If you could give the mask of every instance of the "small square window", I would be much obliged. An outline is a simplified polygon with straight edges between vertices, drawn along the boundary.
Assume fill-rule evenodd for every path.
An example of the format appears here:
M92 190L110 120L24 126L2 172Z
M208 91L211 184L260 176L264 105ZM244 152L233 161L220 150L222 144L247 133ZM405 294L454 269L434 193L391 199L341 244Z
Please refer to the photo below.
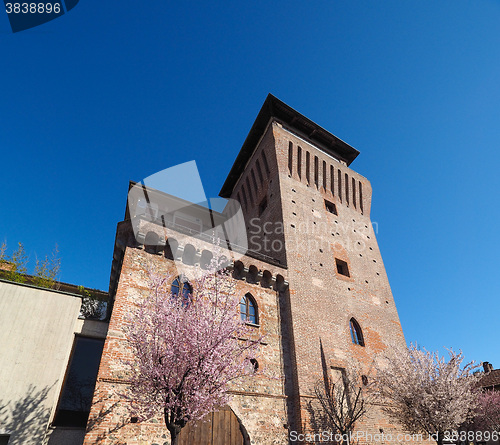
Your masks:
M338 215L337 211L336 206L335 204L329 201L325 200L325 207L328 212L334 214L334 215Z
M264 212L267 207L267 197L266 197L260 202L259 207L259 217Z
M336 258L335 260L336 264L337 271L338 273L347 277L350 277L348 266L346 262Z
M8 445L9 440L10 436L11 435L8 435L0 434L0 445Z

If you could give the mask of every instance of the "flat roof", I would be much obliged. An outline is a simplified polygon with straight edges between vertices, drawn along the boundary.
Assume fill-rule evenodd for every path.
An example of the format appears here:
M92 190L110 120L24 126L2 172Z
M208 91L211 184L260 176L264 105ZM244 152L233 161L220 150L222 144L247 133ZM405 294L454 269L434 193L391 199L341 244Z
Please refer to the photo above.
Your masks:
M248 161L252 155L259 141L266 129L270 120L280 122L283 126L330 155L345 162L349 166L358 155L359 151L335 136L286 104L271 94L268 95L237 157L233 165L219 194L221 197L229 198Z

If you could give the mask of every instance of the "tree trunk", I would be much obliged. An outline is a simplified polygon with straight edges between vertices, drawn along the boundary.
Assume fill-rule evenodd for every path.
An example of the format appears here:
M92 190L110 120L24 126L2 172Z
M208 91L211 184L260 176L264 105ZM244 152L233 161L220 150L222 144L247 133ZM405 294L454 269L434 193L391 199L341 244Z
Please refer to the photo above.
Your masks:
M442 432L438 432L437 443L437 445L443 445L444 434Z
M167 410L164 410L164 417L166 426L170 433L171 437L171 445L178 445L179 441L179 436L182 428L179 424L170 422L168 420L168 414Z
M178 445L179 441L179 434L175 434L171 432L171 445Z

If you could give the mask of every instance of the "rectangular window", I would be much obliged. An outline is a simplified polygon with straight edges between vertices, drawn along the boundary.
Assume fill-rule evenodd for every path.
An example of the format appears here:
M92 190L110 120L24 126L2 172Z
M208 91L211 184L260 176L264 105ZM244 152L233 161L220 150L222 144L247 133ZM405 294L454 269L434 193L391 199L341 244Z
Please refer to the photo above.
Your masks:
M56 426L77 427L85 428L91 408L93 394L104 344L104 340L77 336L75 340L74 348L61 394L53 424Z
M9 440L10 436L11 435L0 435L0 445L8 445Z
M343 275L347 277L350 277L348 266L346 262L336 258L335 260L336 264L337 272L338 274Z
M329 201L326 200L324 201L326 210L330 213L335 214L333 215L338 215L337 211L336 206L335 204Z
M289 142L288 162L288 165L289 173L292 174L293 164L293 143L291 142Z

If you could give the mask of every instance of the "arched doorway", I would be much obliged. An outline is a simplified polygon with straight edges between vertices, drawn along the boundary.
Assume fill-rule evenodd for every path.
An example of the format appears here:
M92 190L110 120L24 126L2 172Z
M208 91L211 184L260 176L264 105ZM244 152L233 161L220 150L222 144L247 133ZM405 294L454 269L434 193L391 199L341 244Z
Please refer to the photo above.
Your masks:
M229 406L226 406L217 411L209 414L201 421L187 424L181 431L179 439L179 445L246 445L242 428L236 416Z

